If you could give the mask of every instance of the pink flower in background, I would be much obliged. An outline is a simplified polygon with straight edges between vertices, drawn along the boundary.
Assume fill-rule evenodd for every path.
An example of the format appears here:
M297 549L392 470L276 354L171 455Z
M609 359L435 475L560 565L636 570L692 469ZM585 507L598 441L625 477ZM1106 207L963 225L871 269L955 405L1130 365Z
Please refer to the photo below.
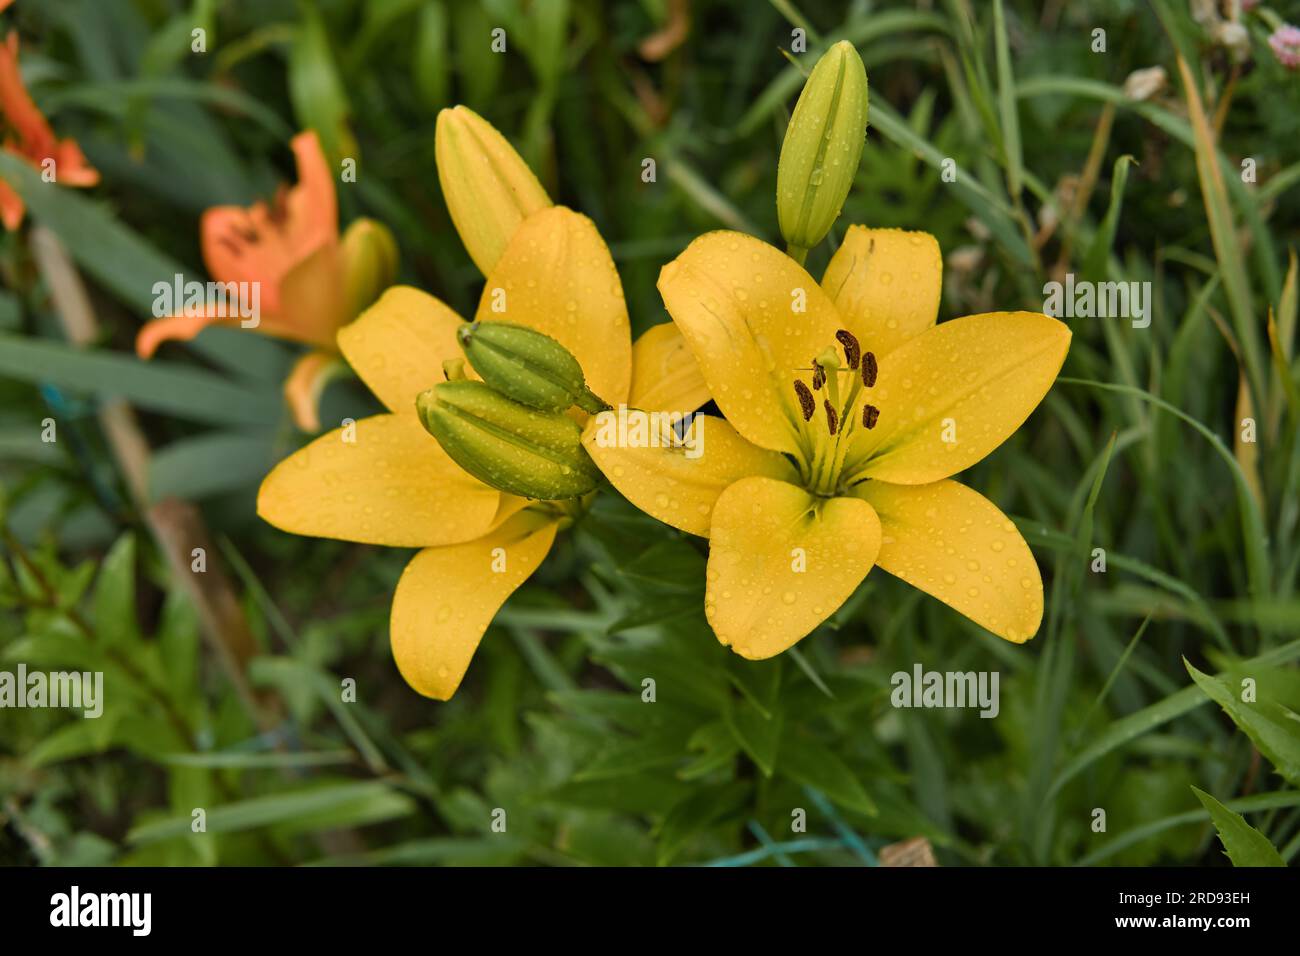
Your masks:
M1290 24L1284 24L1276 29L1270 37L1268 42L1279 62L1284 66L1292 70L1300 68L1300 29Z

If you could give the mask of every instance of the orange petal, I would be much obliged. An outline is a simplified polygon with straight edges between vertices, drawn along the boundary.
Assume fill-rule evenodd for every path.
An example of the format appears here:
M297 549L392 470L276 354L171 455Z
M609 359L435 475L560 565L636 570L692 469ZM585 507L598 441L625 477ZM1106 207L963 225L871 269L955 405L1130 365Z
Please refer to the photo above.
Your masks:
M0 180L0 221L6 230L12 231L17 229L21 223L25 212L25 206L22 200L15 191L4 182Z
M338 237L336 198L331 174L315 133L309 132L293 137L292 146L297 159L300 184L279 193L271 206L259 201L248 208L223 206L206 209L201 221L201 242L204 261L210 275L221 281L260 281L263 312L278 315L282 298L279 286L290 270L324 246L336 245Z
M10 31L4 45L0 46L0 110L3 114L6 124L16 132L18 141L16 151L29 159L53 155L56 147L55 137L46 119L36 106L22 81L19 65L19 41L16 31Z
M302 355L295 363L283 386L285 398L298 428L304 432L315 433L321 430L318 411L320 398L327 384L346 370L346 366L334 352L315 350Z
M266 333L306 343L331 352L336 350L336 335L348 318L340 265L339 245L329 241L293 265L281 279L279 287L279 310L271 313L263 303L264 322L270 320Z
M286 203L289 214L287 228L292 246L300 251L314 249L322 244L335 241L338 236L338 219L336 194L332 173L316 133L309 130L295 136L290 143L296 158L299 183L289 191Z
M19 65L19 45L17 33L12 30L0 48L0 113L6 126L16 134L5 142L6 149L39 167L49 158L55 162L55 178L61 184L73 186L90 186L98 182L98 172L89 165L77 144L71 140L58 141L47 120L36 106L22 81ZM22 204L7 198L1 210L6 228L15 229L22 219Z
M150 359L161 344L167 341L190 341L209 325L233 321L208 315L175 315L147 322L137 333L136 344L137 355L143 359Z
M168 341L190 341L210 325L223 325L242 329L244 319L237 317L224 317L213 314L180 314L149 321L137 332L136 347L137 355L144 359L151 358L161 344ZM291 327L273 317L263 317L256 326L247 327L249 331L278 338L314 344Z

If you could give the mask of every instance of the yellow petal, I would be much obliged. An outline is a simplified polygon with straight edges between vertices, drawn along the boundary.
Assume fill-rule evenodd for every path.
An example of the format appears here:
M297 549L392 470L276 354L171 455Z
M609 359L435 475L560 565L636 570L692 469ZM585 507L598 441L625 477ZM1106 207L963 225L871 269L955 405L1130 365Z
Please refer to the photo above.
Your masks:
M798 427L802 422L792 382L798 376L810 381L812 373L796 371L810 367L812 358L835 342L835 332L844 325L834 305L812 278L792 259L758 239L735 232L718 231L701 236L661 271L658 286L667 308L694 353L711 394L727 418L750 442L777 451L799 452Z
M631 373L630 329L621 284L610 254L591 220L564 207L553 207L532 215L520 225L487 280L476 316L479 321L501 320L528 326L555 338L580 361L588 386L606 401L616 405L628 395Z
M390 624L391 648L400 673L414 689L425 696L446 700L454 694L488 625L507 598L536 570L550 549L557 529L555 520L531 510L519 513L493 532L467 543L422 550L407 566L400 579L394 596Z
M1037 563L1018 529L994 504L972 489L949 479L911 487L872 480L858 485L854 492L870 503L880 518L883 538L877 562L881 568L933 596L1004 639L1021 644L1037 632L1043 613L1043 588Z
M760 474L789 481L797 478L794 469L783 456L751 444L723 419L705 415L696 416L682 446L628 447L619 441L618 417L613 411L595 415L588 423L582 440L594 461L619 492L644 512L685 532L707 537L715 504L725 489L740 479ZM631 433L635 411L629 411L625 433Z
M485 276L491 273L520 223L530 215L551 205L551 201L531 170L510 144L491 124L463 105L440 111L436 122L435 145L437 169L443 194L454 224L468 253Z
M635 341L632 352L633 370L629 405L651 411L693 412L711 400L709 390L693 354L675 324L667 322L652 327Z
M443 359L463 357L463 353L456 339L456 331L464 322L452 310L432 296L409 286L395 286L386 291L376 303L338 332L338 346L353 368L375 395L393 412L415 418L415 400L419 393L444 380L442 365Z
M781 653L818 626L852 594L874 563L881 544L881 525L873 509L859 498L818 498L791 484L764 477L749 477L733 484L718 498L712 523L705 613L720 641L748 659L763 659Z
M483 534L491 525L501 496L458 468L414 417L384 414L364 419L323 435L278 464L264 480L258 495L258 514L275 527L296 534L399 547L422 547L463 542Z
M893 229L871 229L856 225L849 228L844 240L828 265L821 284L846 320L863 347L881 357L906 340L935 324L942 287L942 258L937 240L931 234Z
M335 352L315 350L304 354L296 361L283 385L284 395L296 425L302 431L314 434L322 430L318 412L321 395L328 383L339 376L346 374L346 368Z
M857 429L845 472L901 484L926 484L955 474L986 457L1023 423L1049 390L1066 356L1072 333L1063 323L1036 312L1000 312L970 316L942 323L912 338L880 359L877 386L865 392L866 400L879 409L878 425L871 430Z

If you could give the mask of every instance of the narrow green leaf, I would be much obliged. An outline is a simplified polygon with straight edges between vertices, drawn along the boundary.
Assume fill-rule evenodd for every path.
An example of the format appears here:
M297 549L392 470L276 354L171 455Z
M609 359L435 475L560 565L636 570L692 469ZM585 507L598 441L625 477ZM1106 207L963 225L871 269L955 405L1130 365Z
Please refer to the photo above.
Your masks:
M1013 198L1021 194L1023 175L1023 159L1014 75L1012 68L1006 25L1003 0L995 0L993 13L998 81L998 99L1003 151L1006 167L1008 191Z
M733 702L724 715L724 721L738 744L767 777L771 777L777 766L777 761L784 723L783 713L779 709L767 717L747 701Z
M1286 863L1276 849L1264 835L1247 823L1242 815L1233 811L1209 794L1193 786L1192 790L1209 813L1224 846L1226 854L1236 867L1285 867Z
M587 782L635 774L647 770L670 765L680 760L683 754L682 739L674 736L637 740L626 738L618 738L616 743L576 774L573 779L577 782Z
M93 616L92 623L97 639L111 646L128 645L139 640L135 604L135 575L136 541L133 533L129 531L120 536L103 561L93 595Z
M1094 236L1084 257L1083 268L1084 275L1095 281L1102 281L1106 275L1106 264L1113 246L1118 225L1130 165L1136 165L1136 160L1130 155L1125 154L1116 160L1113 167L1111 190L1108 207L1101 224Z
M451 68L448 35L449 30L447 9L442 0L432 0L424 5L420 11L416 29L413 79L427 109L436 110L450 105L450 84Z
M179 263L149 244L133 231L120 223L101 205L58 184L44 182L39 172L9 152L0 151L0 178L20 195L34 219L57 234L74 260L100 283L142 314L150 313L154 296L153 286L185 271ZM9 352L7 345L0 355Z
M357 144L348 125L350 108L345 89L338 73L324 21L314 5L303 5L301 20L290 52L288 72L289 95L300 127L314 129L320 137L322 148L331 163L336 166L345 158L356 158L358 154Z
M240 488L253 486L263 478L274 464L273 453L274 432L268 430L260 433L232 432L213 432L177 441L160 450L151 458L149 473L149 493L154 502L171 496L192 500Z
M155 360L148 363L124 354L81 349L17 335L0 334L0 373L29 383L54 385L76 393L122 398L139 407L195 421L234 424L272 425L280 420L282 400L273 389L251 389L231 382L205 369Z
M1283 777L1293 784L1300 785L1300 715L1273 700L1263 699L1244 701L1239 698L1240 689L1232 687L1219 678L1204 674L1184 659L1184 665L1201 690L1222 707L1239 729L1243 731ZM1240 673L1249 674L1249 667L1241 667Z
M873 816L878 813L878 808L849 766L837 755L819 742L805 735L788 734L782 743L779 766L780 774L800 784L820 791L832 800L847 809Z
M1188 686L1147 707L1113 722L1061 769L1049 790L1049 796L1058 792L1064 784L1099 759L1117 748L1186 713L1207 702L1207 697L1198 687ZM1246 669L1253 665L1275 665L1289 662L1300 658L1300 638L1241 663L1236 670Z
M1212 240L1234 323L1234 330L1241 348L1256 408L1261 408L1264 395L1264 367L1259 333L1250 291L1251 283L1242 254L1213 136L1195 80L1185 60L1179 56L1178 67L1183 81L1193 135L1197 169Z
M362 800L391 795L395 792L386 784L377 781L335 783L238 801L210 808L206 815L207 833L235 832L284 823L333 810ZM127 836L128 843L146 844L191 833L191 816L186 815L156 821L132 827Z

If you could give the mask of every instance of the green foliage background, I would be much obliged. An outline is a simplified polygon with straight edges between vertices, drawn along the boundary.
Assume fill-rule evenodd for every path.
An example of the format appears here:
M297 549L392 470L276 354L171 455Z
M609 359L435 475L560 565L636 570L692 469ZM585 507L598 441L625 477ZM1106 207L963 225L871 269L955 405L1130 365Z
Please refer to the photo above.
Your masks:
M1207 864L1265 863L1300 855L1300 460L1294 247L1300 237L1300 75L1279 65L1266 45L1271 18L1300 20L1296 3L1278 3L1248 16L1249 56L1240 64L1180 2L691 2L685 41L661 61L643 58L638 45L671 20L670 0L316 0L65 0L18 3L2 16L22 35L24 75L60 134L76 136L104 180L95 191L44 190L17 161L0 155L0 175L26 196L31 220L58 235L89 282L103 338L85 351L67 346L25 232L0 236L0 452L4 560L0 564L0 668L104 670L108 703L99 721L59 711L0 710L0 862L24 864L665 864L874 864L887 844L924 835L942 864ZM653 285L659 268L700 232L727 225L776 241L775 161L802 73L782 56L797 25L808 35L807 68L826 44L846 37L860 49L871 83L870 130L856 187L830 240L808 258L816 276L848 222L930 230L948 255L941 319L991 309L1042 309L1042 283L1060 273L1153 283L1153 323L1077 319L1065 376L1022 430L966 478L1016 519L1044 569L1048 614L1035 641L1017 648L881 572L793 653L748 664L717 645L701 615L705 546L638 513L609 490L498 617L451 704L419 699L393 668L385 636L390 595L408 553L282 535L254 517L256 482L298 443L278 391L295 349L252 334L215 330L142 364L130 349L158 279L200 274L197 219L204 207L264 197L292 173L286 142L297 128L316 127L332 157L358 157L358 183L340 187L342 221L373 215L396 232L405 280L467 312L481 281L450 224L433 167L436 110L466 102L517 144L555 199L591 215L613 249L636 332L668 319ZM95 417L116 396L137 408L154 451L149 494L198 501L257 641L239 693L130 497ZM889 675L919 662L930 669L1000 671L1001 715L891 708ZM1190 120L1177 52L1222 130L1216 147ZM371 400L354 380L327 391L323 421L368 413ZM1168 71L1164 90L1141 102L1122 93L1130 72L1155 65ZM1259 420L1259 443L1238 450L1241 382ZM1070 197L1091 156L1100 177L1077 211ZM492 27L507 28L508 54L489 52ZM190 832L192 808L207 809L207 833ZM58 443L40 441L42 419L58 421ZM357 703L339 701L344 678L356 680ZM657 182L641 181L642 158L656 159ZM207 30L206 53L190 52L196 26ZM791 832L793 809L807 811L807 833ZM961 172L955 184L939 177L949 156ZM1106 550L1106 573L1090 571L1096 547ZM1256 702L1241 701L1242 679L1256 681Z

